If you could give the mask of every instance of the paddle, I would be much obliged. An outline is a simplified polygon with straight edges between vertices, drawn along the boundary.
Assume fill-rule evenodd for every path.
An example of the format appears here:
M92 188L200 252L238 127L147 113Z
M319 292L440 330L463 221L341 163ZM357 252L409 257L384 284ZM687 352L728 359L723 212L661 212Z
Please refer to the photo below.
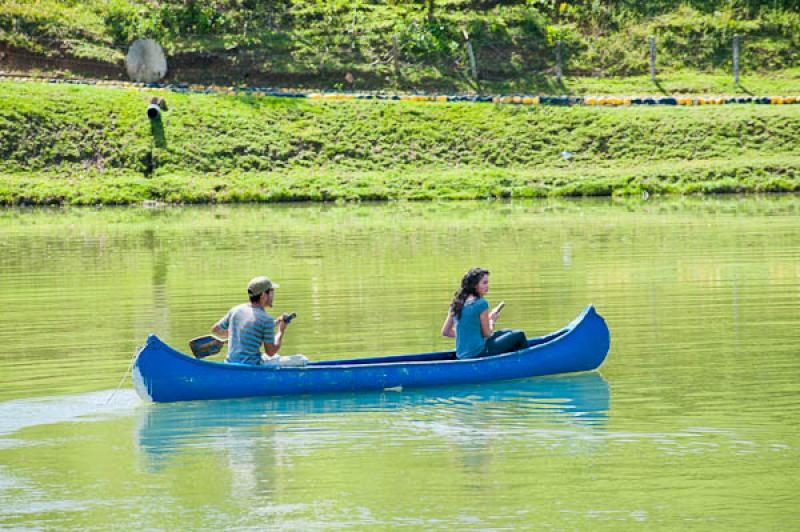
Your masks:
M218 354L221 350L223 345L227 342L227 339L222 339L212 335L204 335L193 339L189 341L189 346L195 358L200 359ZM282 314L280 318L288 325L296 316L296 312Z
M227 339L221 339L212 335L205 335L190 340L189 346L194 356L199 359L214 355L220 352Z

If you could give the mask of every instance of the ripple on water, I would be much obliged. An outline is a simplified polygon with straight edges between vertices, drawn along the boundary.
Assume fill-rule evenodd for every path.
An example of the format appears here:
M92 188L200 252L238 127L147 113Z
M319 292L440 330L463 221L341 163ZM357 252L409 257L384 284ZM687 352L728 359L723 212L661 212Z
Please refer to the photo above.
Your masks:
M9 436L29 427L77 421L93 421L112 416L130 416L142 402L132 389L123 389L118 391L108 390L74 395L43 397L0 402L0 436Z

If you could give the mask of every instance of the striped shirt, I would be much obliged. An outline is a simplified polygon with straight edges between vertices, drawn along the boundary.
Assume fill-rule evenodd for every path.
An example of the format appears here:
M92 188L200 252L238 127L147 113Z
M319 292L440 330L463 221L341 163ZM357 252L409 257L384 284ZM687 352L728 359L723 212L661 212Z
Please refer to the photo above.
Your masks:
M220 329L229 331L228 355L225 361L229 363L252 364L259 364L261 360L260 346L264 343L274 344L275 320L261 307L254 307L246 303L233 308L216 324Z

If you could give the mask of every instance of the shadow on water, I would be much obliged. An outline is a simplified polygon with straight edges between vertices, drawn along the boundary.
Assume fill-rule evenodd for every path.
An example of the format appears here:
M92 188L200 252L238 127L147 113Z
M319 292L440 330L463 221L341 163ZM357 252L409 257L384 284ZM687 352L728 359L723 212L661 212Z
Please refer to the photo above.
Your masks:
M224 433L226 437L237 436L242 439L263 438L274 432L304 430L315 433L322 426L330 425L331 418L344 424L349 417L355 419L373 412L399 419L400 423L429 418L439 427L472 427L479 429L490 420L492 427L534 428L567 429L573 428L596 429L606 427L610 402L609 385L600 373L593 372L578 375L530 379L487 384L402 391L291 398L260 398L145 405L141 410L136 432L137 444L154 466L162 465L169 456L179 454L182 449L197 446L199 441L213 438Z
M149 252L152 265L152 303L153 315L148 324L142 324L142 328L148 326L155 327L167 334L170 328L169 300L167 290L170 259L170 248L161 241L158 234L151 228L143 230L142 237L143 244Z

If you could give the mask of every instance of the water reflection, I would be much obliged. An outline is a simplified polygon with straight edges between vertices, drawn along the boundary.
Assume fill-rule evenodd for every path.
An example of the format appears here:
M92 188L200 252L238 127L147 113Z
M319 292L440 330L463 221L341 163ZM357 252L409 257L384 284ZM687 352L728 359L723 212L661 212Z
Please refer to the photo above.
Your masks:
M168 284L168 276L170 257L168 246L160 242L159 238L154 229L148 228L143 233L144 246L150 253L150 260L152 264L152 315L149 327L157 327L162 330L170 331L169 299L167 290Z
M357 427L369 419L382 419L395 442L431 437L444 438L451 444L474 449L498 434L506 441L516 436L529 437L538 431L585 429L602 429L607 422L610 399L609 385L599 372L578 375L531 379L498 383L419 390L293 398L261 398L144 405L140 411L136 432L138 444L150 467L158 469L168 464L170 458L194 448L215 448L240 457L247 453L262 466L274 460L275 435L293 434L293 451L311 452L320 445L342 445L351 430L358 436L361 432Z

